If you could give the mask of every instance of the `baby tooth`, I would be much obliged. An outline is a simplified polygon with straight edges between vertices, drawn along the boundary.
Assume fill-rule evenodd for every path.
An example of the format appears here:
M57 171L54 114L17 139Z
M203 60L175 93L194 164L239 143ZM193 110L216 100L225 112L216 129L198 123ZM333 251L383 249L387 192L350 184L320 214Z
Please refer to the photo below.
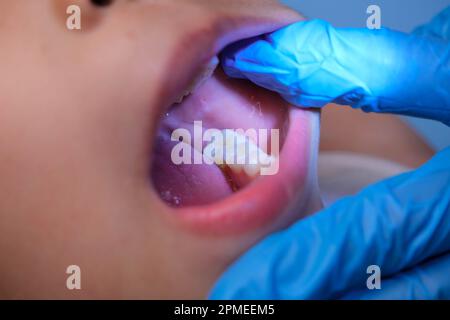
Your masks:
M236 173L240 173L241 172L243 168L242 165L234 164L230 164L226 165L234 172Z
M223 152L223 146L215 142L213 142L209 144L204 148L203 153L204 154L210 159L212 159L214 164L220 165L224 164L223 157L224 159Z
M188 88L189 93L191 93L200 87L207 80L212 76L217 67L219 63L219 60L217 56L214 56L202 69L200 73L194 80Z
M259 160L261 152L262 152L257 146L249 144L249 155L247 163L248 164L252 165L259 164Z

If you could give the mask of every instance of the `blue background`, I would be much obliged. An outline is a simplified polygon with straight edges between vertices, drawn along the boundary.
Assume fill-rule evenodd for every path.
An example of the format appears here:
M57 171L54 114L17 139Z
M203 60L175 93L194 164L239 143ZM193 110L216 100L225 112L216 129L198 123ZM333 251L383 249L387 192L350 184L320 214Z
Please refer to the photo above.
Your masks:
M450 0L373 0L369 1L363 0L283 0L282 2L299 11L310 19L317 18L326 20L338 27L366 27L366 20L368 16L366 12L368 6L374 4L380 6L381 10L383 27L387 27L406 32L410 32L417 26L425 23L431 20L433 16L438 13L446 7L450 5ZM450 129L442 124L434 121L410 118L403 118L413 127L437 150L439 150L450 145Z

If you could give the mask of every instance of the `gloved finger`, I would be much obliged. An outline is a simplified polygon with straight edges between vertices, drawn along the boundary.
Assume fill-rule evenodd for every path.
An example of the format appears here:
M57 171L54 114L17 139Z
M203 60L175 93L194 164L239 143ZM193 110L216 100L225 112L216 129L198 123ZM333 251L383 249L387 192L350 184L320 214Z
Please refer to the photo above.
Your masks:
M431 22L415 29L413 33L420 36L433 36L448 41L450 40L450 6L449 6L432 20Z
M270 236L253 248L236 262L218 281L211 294L211 298L220 299L316 299L338 298L350 289L365 286L367 278L366 269L369 265L377 265L382 268L384 277L388 277L420 263L430 257L450 251L450 147L437 155L418 170L395 177L366 188L358 195L345 198L315 215L297 223L285 231Z
M278 92L287 100L297 106L320 107L330 102L347 105L370 112L387 112L435 119L450 125L450 45L441 39L410 35L386 29L377 30L361 29L336 29L324 21L313 20L299 22L268 35L232 45L224 51L221 57L224 70L231 77L246 78L260 86Z
M353 292L344 296L343 299L349 299L354 300L358 299L365 300L373 299L384 300L413 300L450 299L450 253L443 256L436 258L410 270L381 281L381 290L370 290L366 289Z

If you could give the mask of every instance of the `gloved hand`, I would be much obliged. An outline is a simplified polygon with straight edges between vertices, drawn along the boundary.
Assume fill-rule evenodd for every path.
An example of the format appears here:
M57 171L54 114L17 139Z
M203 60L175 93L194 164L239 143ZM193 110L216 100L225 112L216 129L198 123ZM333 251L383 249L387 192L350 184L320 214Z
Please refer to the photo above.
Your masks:
M335 29L326 22L318 20L299 22L271 34L236 43L225 50L221 58L223 67L228 76L239 78L246 78L261 86L279 93L287 100L295 105L307 107L320 107L330 102L347 105L369 112L387 112L436 119L450 126L450 6L438 16L428 25L420 28L410 35L386 29L377 30L361 29Z
M450 147L417 170L390 179L366 188L357 195L345 198L315 215L297 223L288 229L268 237L238 260L219 280L210 295L214 299L324 299L328 298L435 299L450 299ZM301 22L262 38L233 46L222 57L225 71L231 76L250 79L259 85L278 92L295 104L307 106L321 106L330 101L351 105L369 111L399 113L435 119L450 125L449 65L450 7L428 25L418 29L413 36L386 30L376 31L349 29L335 30L322 21ZM379 265L382 275L381 290L368 290L366 286L368 276L366 272L368 265Z
M235 263L220 279L213 290L210 297L214 299L335 299L339 298L422 299L450 299L450 147L439 154L418 170L395 177L367 188L357 195L342 199L326 209L297 223L285 231L270 236L253 248ZM369 265L378 265L381 269L381 290L368 290L366 286L368 275L366 271Z

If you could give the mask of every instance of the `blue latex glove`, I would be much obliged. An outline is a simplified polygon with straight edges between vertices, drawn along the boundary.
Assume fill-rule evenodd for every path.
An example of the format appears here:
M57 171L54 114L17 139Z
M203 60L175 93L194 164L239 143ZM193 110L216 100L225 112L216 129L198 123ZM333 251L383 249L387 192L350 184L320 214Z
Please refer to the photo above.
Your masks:
M278 92L287 100L295 105L309 107L320 107L330 102L347 105L369 112L387 112L436 119L450 126L450 6L425 27L420 28L410 35L386 29L377 30L361 29L335 29L324 21L316 20L300 22L268 35L236 43L225 50L221 58L224 70L231 77L248 79L262 87Z
M357 195L345 198L313 216L297 223L288 229L268 237L238 260L219 280L211 293L212 299L324 299L328 298L437 299L450 299L450 148L443 151L419 169L370 186ZM435 119L450 124L449 81L449 68L450 8L427 25L418 29L414 37L390 31L336 30L321 21L304 22L286 28L262 39L240 44L229 50L223 58L224 68L229 75L248 78L260 85L279 92L287 99L299 105L319 106L329 101L348 103L368 111L401 113ZM380 290L368 290L365 285L368 277L366 270L369 265L380 265L383 279Z
M395 177L364 189L360 194L340 200L330 207L294 225L286 230L270 236L253 248L236 262L220 279L213 290L210 297L214 299L333 299L337 298L428 299L450 299L450 147L440 153L418 170ZM382 275L381 290L368 290L366 286L368 275L366 271L369 265L380 265Z

